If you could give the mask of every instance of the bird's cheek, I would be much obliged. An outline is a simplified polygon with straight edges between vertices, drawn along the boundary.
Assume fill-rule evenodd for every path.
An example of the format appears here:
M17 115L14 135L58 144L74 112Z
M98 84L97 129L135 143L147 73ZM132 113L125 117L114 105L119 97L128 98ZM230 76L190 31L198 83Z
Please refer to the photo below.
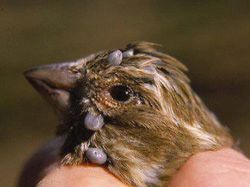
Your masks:
M104 115L109 116L113 116L122 111L122 105L121 105L118 103L111 100L110 98L103 94L100 95L94 99L94 102L93 102L99 111L101 111Z

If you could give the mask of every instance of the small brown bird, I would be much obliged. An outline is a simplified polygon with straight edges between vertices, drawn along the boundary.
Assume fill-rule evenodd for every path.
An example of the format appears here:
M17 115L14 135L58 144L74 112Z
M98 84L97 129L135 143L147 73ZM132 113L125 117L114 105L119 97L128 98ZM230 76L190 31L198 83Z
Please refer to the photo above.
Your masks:
M214 115L207 108L189 85L189 78L184 74L187 70L185 66L174 58L157 50L157 45L149 42L134 42L123 49L111 50L92 54L75 62L47 65L29 70L24 74L32 84L54 107L59 115L60 121L57 132L57 136L67 136L61 151L62 165L75 165L83 163L91 163L103 165L116 176L129 185L140 187L151 186L166 186L173 175L187 159L195 153L210 150L215 150L233 146L233 141L227 130L218 121Z

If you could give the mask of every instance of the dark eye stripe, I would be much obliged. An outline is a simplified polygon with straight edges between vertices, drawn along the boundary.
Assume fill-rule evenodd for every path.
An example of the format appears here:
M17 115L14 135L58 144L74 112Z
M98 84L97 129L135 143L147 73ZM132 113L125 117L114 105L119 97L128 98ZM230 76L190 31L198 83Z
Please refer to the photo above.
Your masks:
M141 77L139 78L134 78L135 81L139 83L143 83L154 84L155 82L153 78L149 77Z

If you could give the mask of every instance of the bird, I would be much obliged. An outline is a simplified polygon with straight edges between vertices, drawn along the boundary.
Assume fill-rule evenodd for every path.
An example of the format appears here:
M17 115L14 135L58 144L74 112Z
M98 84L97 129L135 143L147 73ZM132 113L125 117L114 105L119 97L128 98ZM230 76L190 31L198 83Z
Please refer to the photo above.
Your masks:
M59 120L56 137L65 137L59 152L62 165L79 165L83 163L100 165L108 170L126 184L137 187L160 187L168 185L172 177L191 156L197 153L205 151L212 151L234 146L234 141L227 127L223 126L216 117L207 107L190 86L190 81L187 75L188 68L175 58L158 50L161 45L149 42L141 41L131 43L123 48L107 50L94 53L75 61L45 65L31 69L25 72L25 76L35 89L51 104L58 115Z

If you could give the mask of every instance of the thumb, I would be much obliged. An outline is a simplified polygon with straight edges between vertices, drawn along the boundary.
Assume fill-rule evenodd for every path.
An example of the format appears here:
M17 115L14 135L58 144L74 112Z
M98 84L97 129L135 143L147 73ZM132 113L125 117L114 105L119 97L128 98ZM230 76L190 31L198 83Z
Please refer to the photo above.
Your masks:
M210 151L196 154L187 161L180 170L173 178L170 184L170 187L185 187L189 186L196 187L236 187L234 186L241 187L250 187L250 160L240 153L232 149L224 149L217 151Z

